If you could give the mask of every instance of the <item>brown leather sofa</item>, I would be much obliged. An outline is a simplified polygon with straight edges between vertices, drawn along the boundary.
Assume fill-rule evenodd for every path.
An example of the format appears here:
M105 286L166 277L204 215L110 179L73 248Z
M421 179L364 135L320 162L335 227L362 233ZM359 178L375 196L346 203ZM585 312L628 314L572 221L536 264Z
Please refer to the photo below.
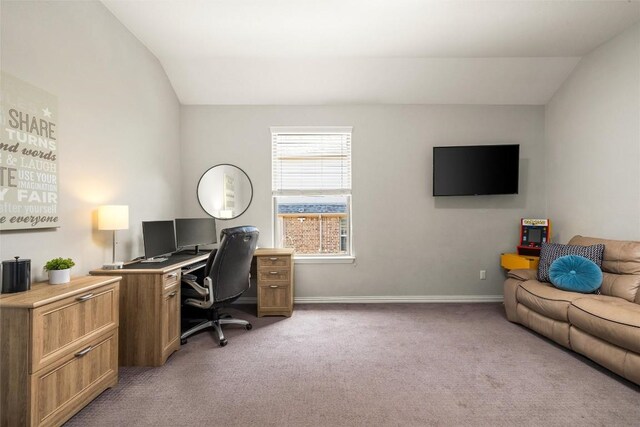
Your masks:
M636 384L640 384L640 242L612 240L575 236L568 244L586 246L601 243L605 245L602 265L603 283L599 295L569 292L558 289L549 283L537 281L537 270L511 270L504 284L504 304L508 320L521 324L545 336L561 345L581 354Z

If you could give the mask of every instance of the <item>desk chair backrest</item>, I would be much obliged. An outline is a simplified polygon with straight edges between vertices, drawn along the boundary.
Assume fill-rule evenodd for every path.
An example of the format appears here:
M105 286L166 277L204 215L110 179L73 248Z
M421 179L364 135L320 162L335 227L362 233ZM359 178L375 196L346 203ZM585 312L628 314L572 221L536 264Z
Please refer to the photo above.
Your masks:
M231 300L238 297L250 287L249 279L252 259L256 248L259 234L258 228L251 226L240 226L222 230L220 244L218 250L210 256L207 262L208 272L207 276L213 281L214 301L219 302Z

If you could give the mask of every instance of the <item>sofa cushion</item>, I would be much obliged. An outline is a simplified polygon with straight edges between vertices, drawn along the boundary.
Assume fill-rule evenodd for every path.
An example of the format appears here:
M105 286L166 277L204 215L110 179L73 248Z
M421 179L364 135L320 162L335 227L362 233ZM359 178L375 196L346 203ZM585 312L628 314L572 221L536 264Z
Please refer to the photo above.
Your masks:
M584 293L591 293L597 290L602 285L602 272L598 266L590 260L584 257L573 255L568 255L556 259L551 265L549 273L551 283L556 287L563 290Z
M615 297L600 295L595 295L588 298L582 298L574 300L569 308L568 317L571 324L583 331L615 345L635 352L640 354L640 305Z
M530 280L521 284L517 291L516 295L518 302L524 305L533 311L553 319L568 322L568 310L571 303L574 299L591 297L588 295L560 290L545 282Z
M640 304L640 242L634 241L624 241L587 237L576 235L569 242L570 245L582 245L605 244L602 263L601 267L604 273L604 277L603 284L600 290L601 294L623 298L629 301L634 301Z
M636 301L636 303L640 303L640 295L639 291L640 285L640 275L620 274L615 274L604 272L603 275L603 282L600 290L600 294L622 298L628 301Z
M582 256L594 262L599 268L602 263L602 257L605 245L599 244L589 246L571 245L565 245L553 243L543 243L541 247L540 257L538 269L538 280L542 282L550 282L549 272L550 266L557 258L568 255L575 255Z
M587 237L576 235L569 241L569 245L575 245L586 246L598 244L604 244L605 246L601 267L603 271L618 274L640 274L640 242L632 241L625 241Z

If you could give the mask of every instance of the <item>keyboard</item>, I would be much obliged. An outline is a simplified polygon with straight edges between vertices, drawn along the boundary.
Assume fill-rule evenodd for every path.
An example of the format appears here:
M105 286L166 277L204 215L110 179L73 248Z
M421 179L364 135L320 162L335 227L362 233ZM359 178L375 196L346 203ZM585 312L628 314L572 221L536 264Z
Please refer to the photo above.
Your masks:
M204 262L196 264L195 264L184 267L181 269L182 274L188 274L192 272L200 269L205 267L206 263Z
M157 258L145 259L140 262L142 263L159 263L164 262L168 260L168 257L155 257Z

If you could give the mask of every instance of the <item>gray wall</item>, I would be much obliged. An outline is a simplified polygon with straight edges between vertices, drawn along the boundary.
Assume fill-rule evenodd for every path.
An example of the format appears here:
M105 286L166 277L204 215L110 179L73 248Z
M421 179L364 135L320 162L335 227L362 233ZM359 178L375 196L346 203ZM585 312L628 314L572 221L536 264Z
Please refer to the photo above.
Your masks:
M553 221L557 241L565 242L576 234L618 239L640 240L640 24L628 30L584 57L546 107L546 167L549 216Z
M504 275L499 266L499 253L514 250L518 240L518 225L520 217L545 217L543 142L544 134L544 107L456 106L328 106L252 107L182 106L181 113L182 175L182 214L186 216L203 216L195 195L198 178L210 166L219 163L235 164L246 171L254 184L254 200L248 211L237 220L218 221L218 228L244 224L256 225L261 231L260 246L272 246L271 177L271 153L270 126L353 126L353 232L356 264L298 264L296 268L296 297L378 296L476 296L501 295ZM432 147L436 145L521 143L520 195L436 198L431 196ZM479 269L487 269L487 281L479 281Z
M128 204L130 208L130 230L117 232L121 241L117 254L120 260L142 255L141 219L171 219L178 210L180 173L179 152L179 102L159 62L101 3L92 1L56 2L3 2L1 6L1 69L57 96L59 116L59 207L61 228L42 231L1 232L0 259L7 259L17 254L32 261L32 273L35 280L47 278L41 270L45 261L56 256L71 257L77 262L71 275L81 275L111 260L111 232L96 231L95 210L100 204Z
M95 230L95 208L104 203L130 204L130 230L119 232L118 259L128 259L142 254L140 220L204 215L195 198L195 187L200 174L215 163L233 163L244 169L253 181L255 194L252 206L239 220L220 222L219 227L254 223L262 230L261 246L272 246L269 126L353 125L353 219L356 262L352 264L299 264L296 269L297 297L357 296L481 296L501 294L502 273L499 266L499 253L515 249L519 217L552 217L556 240L565 241L576 233L640 240L640 31L638 25L586 56L547 107L454 106L201 107L187 106L181 108L159 62L98 2L1 2L1 69L58 96L59 106L61 228L56 230L3 232L0 236L0 259L17 255L32 259L34 279L44 278L41 268L47 259L58 256L73 257L79 265L72 271L77 276L110 260L110 233ZM519 196L432 198L431 193L431 149L434 145L487 144L492 143L521 143L521 179ZM479 269L487 269L487 281L479 281Z

